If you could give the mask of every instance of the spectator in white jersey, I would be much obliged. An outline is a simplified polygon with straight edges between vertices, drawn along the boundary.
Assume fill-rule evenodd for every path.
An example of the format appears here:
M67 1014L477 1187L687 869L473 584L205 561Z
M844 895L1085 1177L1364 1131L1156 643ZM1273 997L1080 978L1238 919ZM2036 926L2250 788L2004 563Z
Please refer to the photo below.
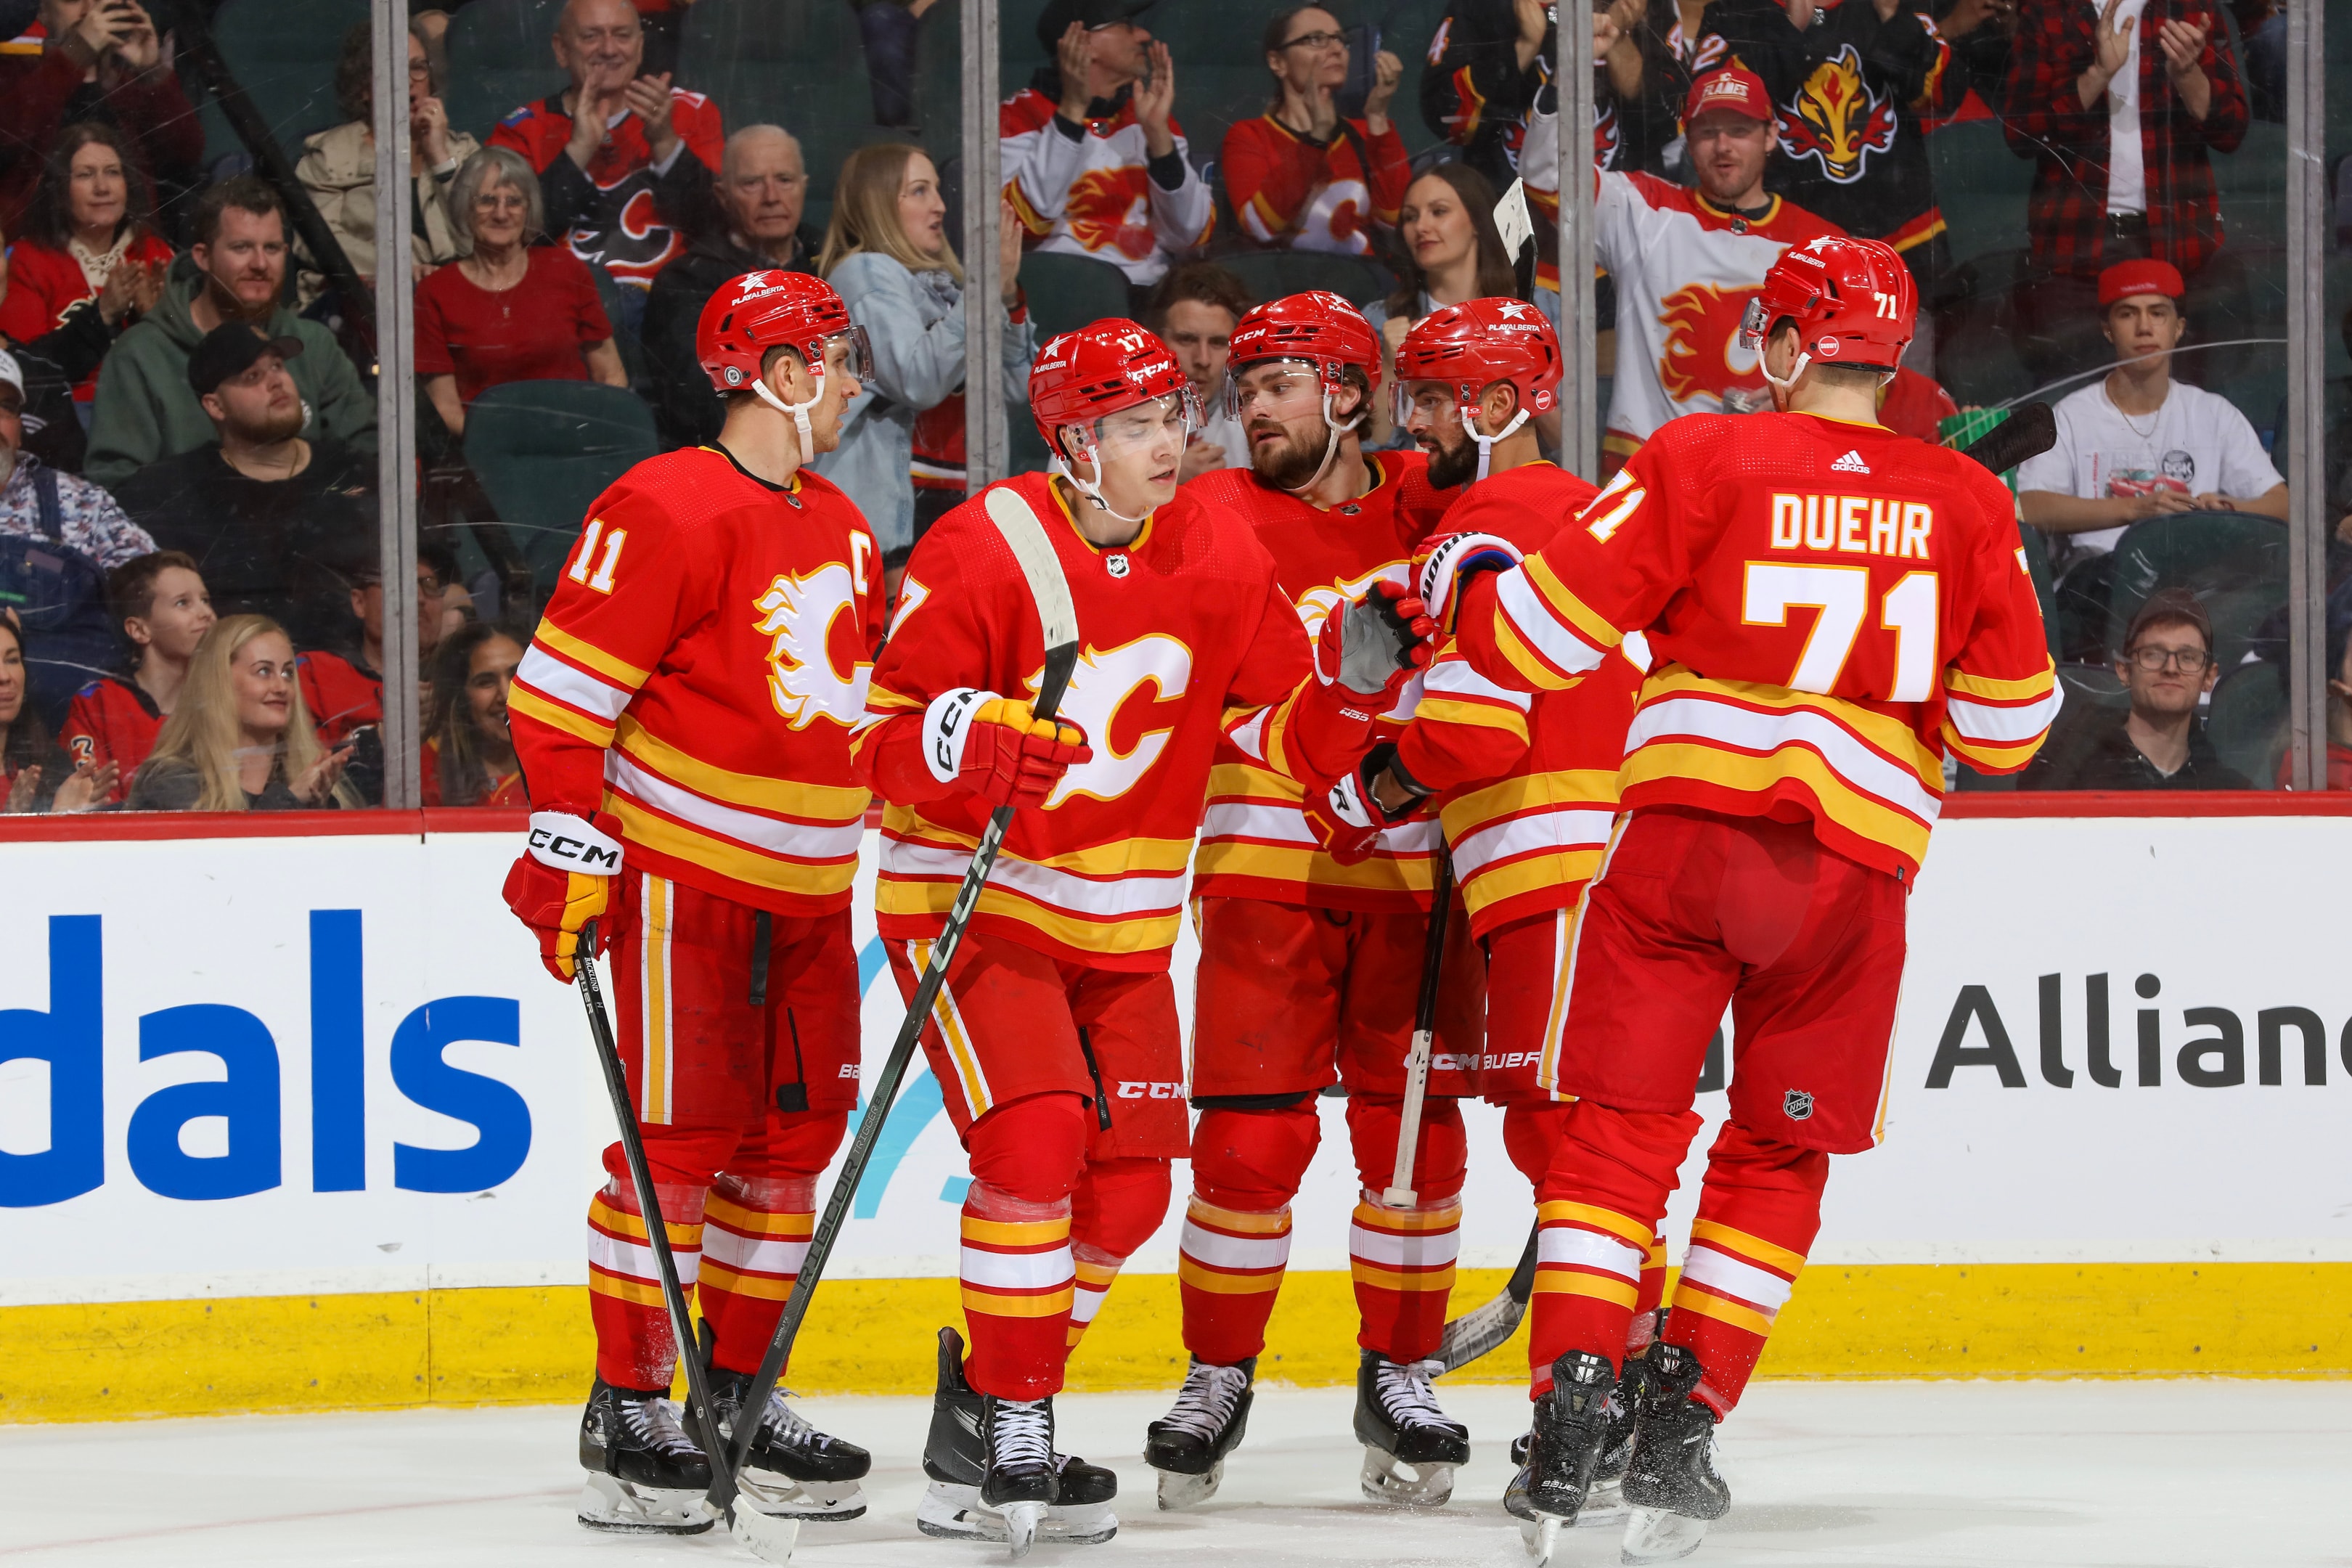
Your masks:
M1163 275L1176 256L1204 244L1215 220L1213 194L1189 162L1186 140L1172 115L1175 87L1171 52L1135 20L1153 0L1048 0L1035 27L1040 45L1053 57L1000 110L1004 191L1039 251L1085 256L1118 266L1134 287L1150 286Z
M1770 406L1758 356L1739 346L1739 326L1768 270L1789 247L1843 231L1763 187L1775 141L1773 108L1759 78L1736 66L1698 78L1685 102L1685 161L1698 184L1690 189L1643 173L1596 172L1595 240L1599 264L1616 279L1617 357L1601 464L1603 479L1614 473L1660 425L1691 412L1748 412ZM1522 174L1530 190L1556 196L1559 182L1555 115L1539 100L1522 154Z

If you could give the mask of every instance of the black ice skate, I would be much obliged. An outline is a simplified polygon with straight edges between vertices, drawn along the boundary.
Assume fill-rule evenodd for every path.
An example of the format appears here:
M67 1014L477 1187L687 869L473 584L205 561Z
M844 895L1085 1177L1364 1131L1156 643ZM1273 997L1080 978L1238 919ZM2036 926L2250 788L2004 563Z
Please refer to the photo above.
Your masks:
M808 1521L841 1521L861 1517L866 1510L859 1481L870 1469L870 1455L863 1448L817 1430L788 1405L786 1389L772 1389L765 1416L737 1481L744 1500L761 1512ZM710 1386L722 1438L732 1443L737 1417L754 1381L753 1374L710 1368Z
M582 1465L589 1472L576 1515L582 1524L595 1529L625 1532L694 1534L710 1530L714 1520L698 1507L712 1479L709 1460L680 1426L677 1409L661 1393L617 1388L596 1379L581 1424L578 1450Z
M1454 1467L1468 1462L1470 1452L1466 1427L1447 1418L1436 1402L1429 1379L1436 1363L1395 1363L1366 1350L1360 1358L1354 1431L1366 1448L1360 1485L1368 1500L1407 1508L1437 1508L1450 1500Z
M1654 1346L1638 1407L1638 1433L1622 1484L1623 1499L1630 1510L1620 1560L1626 1564L1657 1563L1686 1557L1697 1549L1712 1522L1728 1511L1729 1489L1714 1467L1717 1417L1711 1408L1692 1396L1704 1373L1696 1357L1685 1347L1662 1342Z
M940 1538L1011 1542L1005 1518L982 1502L982 1489L988 1464L982 1432L983 1397L970 1388L962 1373L962 1341L953 1328L943 1328L939 1335L939 1379L922 1468L931 1482L917 1513L917 1526L923 1533ZM1116 1535L1118 1522L1110 1505L1118 1489L1115 1473L1076 1457L1052 1455L1056 1485L1034 1535L1050 1542L1093 1545Z
M1158 1473L1158 1507L1164 1510L1179 1510L1204 1502L1214 1495L1221 1482L1225 1458L1242 1440L1253 1398L1255 1357L1231 1366L1212 1366L1193 1358L1185 1381L1168 1415L1149 1425L1144 1458Z
M1609 1403L1618 1383L1616 1370L1604 1356L1570 1350L1552 1363L1553 1388L1534 1403L1534 1427L1526 1465L1510 1488L1519 1505L1512 1508L1513 1495L1507 1494L1507 1508L1522 1519L1522 1539L1538 1563L1549 1563L1561 1529L1573 1526L1589 1499L1600 1454L1609 1434Z

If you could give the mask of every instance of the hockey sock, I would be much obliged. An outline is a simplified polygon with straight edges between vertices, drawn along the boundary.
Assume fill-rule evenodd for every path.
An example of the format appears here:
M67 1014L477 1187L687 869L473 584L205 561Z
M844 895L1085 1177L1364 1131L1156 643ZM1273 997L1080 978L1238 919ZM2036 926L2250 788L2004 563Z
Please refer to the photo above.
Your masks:
M1381 1199L1393 1173L1403 1107L1396 1097L1359 1093L1349 1096L1347 1115L1362 1193L1349 1232L1351 1272L1360 1317L1359 1344L1399 1363L1420 1361L1434 1352L1442 1336L1459 1249L1460 1193L1466 1169L1466 1139L1457 1100L1432 1098L1424 1102L1413 1166L1415 1205L1391 1207Z
M669 1389L679 1352L634 1185L625 1178L615 1176L592 1200L587 1218L591 1314L597 1342L597 1373L606 1384L635 1390ZM691 1303L700 1262L706 1188L699 1185L672 1185L656 1180L656 1187L680 1283Z
M743 1373L757 1370L802 1265L814 1227L819 1178L846 1130L846 1111L770 1114L763 1128L740 1144L716 1180L707 1205L700 1310L716 1332L715 1365Z
M1193 1188L1180 1241L1179 1275L1184 1342L1191 1354L1213 1365L1232 1365L1263 1352L1266 1326L1286 1268L1292 1228L1290 1201L1319 1141L1319 1115L1311 1097L1294 1106L1244 1110L1213 1107L1201 1112L1193 1136Z
M1098 1311L1126 1258L1156 1231L1166 1215L1171 1194L1171 1161L1154 1158L1129 1158L1089 1162L1073 1200L1072 1249L1076 1279L1066 1345L1074 1350Z
M1552 1362L1568 1350L1584 1351L1621 1362L1660 1219L1691 1139L1701 1121L1696 1112L1622 1112L1586 1100L1573 1105L1551 1169L1539 1187L1538 1267L1530 1305L1529 1358L1533 1397L1549 1392Z
M1695 1352L1705 1374L1696 1394L1721 1416L1738 1403L1817 1233L1829 1155L1766 1140L1736 1122L1727 1122L1711 1150L1698 1212L1664 1337Z
M1076 1282L1071 1244L1072 1196L1082 1173L1089 1117L1086 1101L1074 1093L1051 1092L1028 1097L994 1109L973 1124L966 1140L974 1178L962 1208L961 1280L970 1345L965 1374L974 1390L1003 1399L1029 1401L1048 1396L1060 1387Z

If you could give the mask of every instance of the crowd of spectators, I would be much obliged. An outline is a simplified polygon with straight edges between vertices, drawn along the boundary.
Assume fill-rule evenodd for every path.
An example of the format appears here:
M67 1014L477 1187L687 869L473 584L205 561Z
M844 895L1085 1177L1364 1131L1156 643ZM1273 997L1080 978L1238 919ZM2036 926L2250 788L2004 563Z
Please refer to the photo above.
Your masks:
M2021 8L2013 0L1588 0L1595 63L1592 142L1607 469L1681 414L1769 406L1757 366L1735 343L1744 302L1783 248L1835 231L1885 237L1911 263L1924 302L1920 339L1881 399L1889 426L1935 439L1960 411L1937 379L1957 321L2005 337L2023 373L2058 403L2059 446L2018 473L2021 514L2047 556L2062 661L2119 681L2133 718L2119 733L2156 778L2216 775L2160 710L2190 687L2192 725L2221 674L2211 626L2126 612L2110 554L2134 521L2218 510L2283 519L2287 497L2256 409L2203 385L2258 355L2205 351L2245 324L2253 260L2223 224L2214 162L2238 153L2252 121L2284 116L2284 13L2275 1L2096 0ZM365 803L380 795L383 648L372 311L340 294L378 286L372 30L351 28L331 68L336 122L262 160L208 147L175 17L134 0L20 0L38 9L0 60L0 574L62 555L64 611L0 633L17 676L0 679L9 810L170 803L218 810ZM477 399L512 383L579 383L579 398L641 399L662 447L714 440L723 410L693 352L701 310L730 279L768 268L826 276L871 339L875 372L819 468L860 503L893 566L964 490L965 280L960 165L933 161L950 120L916 89L929 0L851 0L873 113L864 142L814 168L795 130L840 146L837 124L731 123L681 43L685 0L562 0L541 45L563 85L472 124L451 118L471 85L445 11L416 10L405 38L415 366L427 463L452 478L453 525L498 521L466 454ZM1172 345L1209 413L1184 455L1184 477L1249 460L1223 398L1229 334L1279 271L1244 263L1283 251L1336 268L1389 347L1433 308L1513 294L1558 317L1558 6L1542 0L1452 0L1429 37L1389 37L1345 6L1293 4L1240 19L1214 60L1197 59L1199 24L1150 0L1047 0L1035 13L1034 69L1000 107L1002 384L1013 405L1061 298L1030 299L1023 278L1074 286L1082 265ZM503 694L539 591L495 551L488 574L436 542L419 554L423 790L437 805L518 799ZM1989 119L2031 171L2013 278L1957 264L1934 137ZM2108 735L2102 777L2139 778ZM1380 398L1366 440L1394 441ZM173 728L186 698L220 708ZM2203 637L2201 673L2176 642Z

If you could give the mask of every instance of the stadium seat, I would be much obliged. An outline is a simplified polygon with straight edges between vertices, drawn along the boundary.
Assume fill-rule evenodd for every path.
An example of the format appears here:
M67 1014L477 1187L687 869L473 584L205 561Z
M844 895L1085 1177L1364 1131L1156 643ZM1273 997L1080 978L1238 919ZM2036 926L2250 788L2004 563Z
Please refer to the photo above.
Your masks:
M541 601L551 589L593 500L627 468L661 449L651 413L646 403L625 390L586 382L535 381L504 384L484 391L468 411L464 437L465 458L530 566Z
M1948 241L1956 265L2004 251L2022 249L2027 242L2025 214L2035 166L2032 161L2016 157L2006 142L2000 120L1991 118L1940 127L1926 139L1937 203L1948 224ZM2006 282L2005 268L1997 275Z
M2056 678L2063 693L2064 711L2086 707L2119 710L2127 706L2127 698L2119 677L2110 665L2061 664L2056 667Z
M273 0L228 0L214 17L214 36L231 73L266 121L290 162L301 158L304 138L349 119L337 101L334 88L335 68L346 33L370 18L365 0L320 0L292 7ZM205 139L205 163L247 151L215 102L207 93L199 110Z
M486 143L499 121L517 109L567 87L567 78L552 58L551 39L562 0L476 0L455 12L446 38L450 71L443 100L451 127L468 132Z
M642 294L631 309L624 304L621 292L624 286L616 282L602 264L589 267L596 287L600 301L614 329L614 341L632 390L646 385L646 372L639 332L628 323L642 319L644 307Z
M1243 279L1255 300L1262 301L1308 289L1327 289L1360 306L1386 295L1394 283L1386 270L1369 259L1311 251L1243 251L1218 257L1218 262Z
M2288 575L2288 528L2281 521L2246 512L2189 512L2146 519L2127 528L2116 543L2109 603L2110 648L2121 638L2142 603L2158 589L2180 587L2194 594L2212 619L2216 660L2227 670L2242 662L2260 624L2285 602Z
M1125 274L1110 264L1078 256L1034 252L1024 257L1019 275L1040 344L1057 333L1073 331L1102 318L1129 316L1132 310Z
M2246 776L2256 788L2275 788L2281 759L2287 744L2289 700L2285 673L2280 665L2257 660L2229 668L2210 693L2205 721L2206 731L2224 763Z

